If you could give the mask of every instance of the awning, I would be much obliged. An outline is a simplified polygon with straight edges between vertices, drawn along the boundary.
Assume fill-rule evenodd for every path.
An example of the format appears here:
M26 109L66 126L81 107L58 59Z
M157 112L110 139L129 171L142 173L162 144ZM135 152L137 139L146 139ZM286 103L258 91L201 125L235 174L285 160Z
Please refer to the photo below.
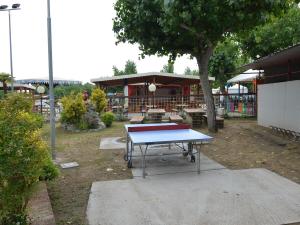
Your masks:
M254 80L260 76L258 75L262 75L263 73L264 72L257 70L253 70L252 69L245 71L245 72L234 77L228 80L227 83L231 83L246 82L250 82Z

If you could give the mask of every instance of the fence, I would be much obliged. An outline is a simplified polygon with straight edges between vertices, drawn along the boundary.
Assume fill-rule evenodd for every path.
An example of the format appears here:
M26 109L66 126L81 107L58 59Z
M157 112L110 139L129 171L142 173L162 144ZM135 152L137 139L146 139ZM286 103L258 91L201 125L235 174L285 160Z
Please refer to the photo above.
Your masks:
M174 95L170 95L166 96L156 96L142 97L138 96L124 97L115 97L117 96L108 97L108 110L114 111L121 106L128 110L128 113L140 113L145 111L150 108L162 108L169 112L173 111L174 109L178 108L179 105L193 108L197 107L201 104L204 104L204 100L203 95L178 96Z
M216 108L224 108L225 113L229 116L231 117L240 116L256 116L257 108L257 98L255 93L251 93L247 94L224 94L226 95L220 94L215 94L214 97Z
M205 103L203 95L192 95L186 96L172 95L167 96L148 96L150 97L138 96L125 97L123 96L108 96L107 98L108 102L107 111L112 111L118 113L144 113L150 108L163 108L167 112L173 112L179 109L186 108L196 108L203 107ZM256 94L213 94L216 111L217 110L222 109L229 117L252 116L256 116L257 106L256 100L257 102ZM50 111L49 100L44 98L41 101L40 97L35 97L35 112L41 112L41 105L42 107L42 111L45 116L50 116ZM57 115L59 115L61 111L61 106L56 99L56 105L55 110Z
M149 108L162 108L166 110L166 112L171 112L179 108L197 108L204 105L205 103L203 95L191 95L189 96L163 96L141 97L137 96L131 97L124 97L112 96L108 97L108 106L107 110L116 112L120 109L122 109L129 113L144 113ZM251 93L249 94L213 94L216 110L220 108L224 109L224 113L225 113L229 116L256 116L256 110L257 106L256 101L256 94Z

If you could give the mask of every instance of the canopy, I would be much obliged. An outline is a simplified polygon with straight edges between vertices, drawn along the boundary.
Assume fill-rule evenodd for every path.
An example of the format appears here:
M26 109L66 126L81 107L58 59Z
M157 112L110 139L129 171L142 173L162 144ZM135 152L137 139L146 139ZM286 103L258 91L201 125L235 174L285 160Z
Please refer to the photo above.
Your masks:
M231 83L246 82L250 82L254 80L258 77L260 73L259 72L261 71L257 70L254 70L250 69L246 71L241 74L238 75L234 77L227 81L227 83ZM262 75L262 70L261 73Z

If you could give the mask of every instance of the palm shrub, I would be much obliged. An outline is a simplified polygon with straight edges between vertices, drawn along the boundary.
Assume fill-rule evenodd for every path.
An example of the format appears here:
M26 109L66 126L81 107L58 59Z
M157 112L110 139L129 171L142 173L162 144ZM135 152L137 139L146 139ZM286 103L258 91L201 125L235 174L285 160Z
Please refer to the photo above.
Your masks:
M33 100L21 94L9 94L6 98L0 101L0 224L19 225L24 225L28 224L26 211L26 207L30 196L39 180L49 166L54 166L50 158L47 144L42 140L40 132L41 122L40 118L31 112ZM53 174L47 173L48 177L54 178Z
M83 116L86 112L86 108L85 103L82 97L82 93L81 95L80 93L76 94L73 93L68 96L63 97L61 101L63 106L63 110L61 114L61 120L63 123L67 123L77 125L75 126L80 127L82 122L82 118Z
M101 89L99 88L95 88L97 89L94 89L91 96L91 100L95 107L95 109L99 114L100 116L102 112L103 112L107 105L107 101L105 92Z

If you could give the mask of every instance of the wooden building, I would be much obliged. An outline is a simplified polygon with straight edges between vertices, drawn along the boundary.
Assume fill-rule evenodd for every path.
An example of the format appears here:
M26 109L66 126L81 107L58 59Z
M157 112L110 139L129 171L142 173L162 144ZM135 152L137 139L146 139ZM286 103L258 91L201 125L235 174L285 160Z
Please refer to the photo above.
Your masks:
M114 100L118 105L122 97L124 104L131 112L139 112L146 109L147 105L151 105L166 109L168 111L175 107L174 105L181 103L189 105L194 104L204 103L204 99L199 76L164 73L153 72L151 73L145 73L107 77L102 77L90 80L99 87L106 90L113 87L123 87L123 92L122 96L112 96L109 102L111 106L114 106ZM156 92L152 93L148 90L150 84L155 84L156 88ZM214 77L209 79L213 81Z
M300 44L294 46L259 59L243 67L246 69L253 69L264 70L264 75L260 81L259 79L257 92L258 110L257 114L258 120L258 124L268 127L272 126L273 127L300 133Z

